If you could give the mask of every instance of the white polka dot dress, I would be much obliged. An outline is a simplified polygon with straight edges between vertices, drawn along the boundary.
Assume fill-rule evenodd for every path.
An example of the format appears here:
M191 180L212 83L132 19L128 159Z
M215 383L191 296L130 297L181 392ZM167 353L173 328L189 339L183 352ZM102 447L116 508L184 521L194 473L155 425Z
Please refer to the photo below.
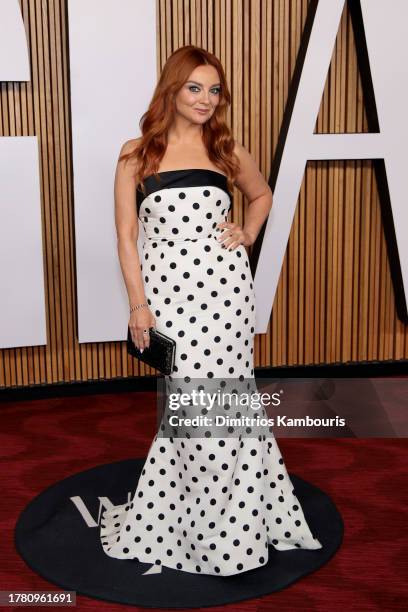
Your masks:
M282 551L296 548L317 549L323 547L310 530L270 428L264 427L249 434L245 427L239 434L232 428L224 428L225 435L203 428L201 437L192 437L191 429L173 437L163 425L154 437L133 498L127 502L104 510L101 516L100 537L104 553L118 559L133 559L187 572L226 576L240 573L265 565L268 560L268 545ZM255 299L252 276L245 247L241 245L229 252L217 239L221 232L215 225L227 220L231 200L225 176L219 172L201 169L187 169L163 172L145 179L146 195L137 191L138 215L146 233L140 262L147 301L155 317L157 329L176 340L176 356L174 372L166 378L167 389L204 384L205 388L220 381L254 381L253 356L255 321ZM186 406L181 414L198 414L197 408Z

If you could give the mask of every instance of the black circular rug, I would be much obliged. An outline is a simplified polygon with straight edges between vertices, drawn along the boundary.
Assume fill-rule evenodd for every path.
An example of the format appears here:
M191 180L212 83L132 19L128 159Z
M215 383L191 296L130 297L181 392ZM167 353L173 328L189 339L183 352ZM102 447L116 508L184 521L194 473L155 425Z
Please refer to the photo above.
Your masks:
M34 498L19 515L15 528L15 544L18 552L30 568L50 582L62 588L101 600L154 608L189 608L221 605L254 598L285 588L300 578L318 569L330 559L341 545L343 534L343 521L334 503L323 491L292 474L290 476L312 532L324 547L316 550L297 549L286 551L277 551L270 545L268 563L259 568L231 576L218 576L190 573L171 569L163 566L160 574L142 575L152 565L134 560L115 559L105 554L100 543L98 517L100 504L99 497L107 497L115 505L125 503L134 492L146 459L130 459L110 464L101 465L71 476L53 485Z

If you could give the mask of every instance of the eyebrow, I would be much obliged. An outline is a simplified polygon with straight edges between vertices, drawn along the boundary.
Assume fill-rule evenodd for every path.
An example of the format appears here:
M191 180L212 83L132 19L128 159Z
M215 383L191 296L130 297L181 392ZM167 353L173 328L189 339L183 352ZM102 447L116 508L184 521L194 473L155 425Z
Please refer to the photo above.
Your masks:
M186 82L190 83L194 83L197 84L201 86L203 86L203 84L202 83L190 80ZM220 86L222 84L219 82L214 84L210 87L218 86L216 85Z

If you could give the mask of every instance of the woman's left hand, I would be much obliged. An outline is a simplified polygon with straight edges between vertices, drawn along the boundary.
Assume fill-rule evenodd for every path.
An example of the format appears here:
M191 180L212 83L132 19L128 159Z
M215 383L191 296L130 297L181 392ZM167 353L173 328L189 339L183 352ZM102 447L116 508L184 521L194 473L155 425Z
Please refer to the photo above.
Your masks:
M228 228L223 231L217 239L224 247L231 251L241 244L245 246L249 246L253 244L253 240L251 236L247 232L242 229L240 225L230 222L223 222L216 225L220 229L224 228Z

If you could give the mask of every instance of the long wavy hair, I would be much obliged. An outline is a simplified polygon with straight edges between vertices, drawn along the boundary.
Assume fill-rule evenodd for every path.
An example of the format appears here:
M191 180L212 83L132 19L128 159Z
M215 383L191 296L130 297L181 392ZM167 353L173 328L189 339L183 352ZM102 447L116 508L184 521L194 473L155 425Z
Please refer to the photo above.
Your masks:
M231 102L231 98L222 64L216 56L204 49L193 45L187 45L176 50L167 60L160 76L147 111L141 116L140 125L142 135L134 150L121 156L120 160L134 158L136 162L138 184L144 193L143 179L147 176L157 174L160 162L164 155L167 147L168 130L173 121L175 108L175 97L196 67L206 64L214 66L218 73L221 85L219 102L209 120L203 124L203 141L207 151L209 159L227 175L228 188L232 194L234 181L239 169L239 160L234 151L234 140L226 123L226 115L227 107Z

